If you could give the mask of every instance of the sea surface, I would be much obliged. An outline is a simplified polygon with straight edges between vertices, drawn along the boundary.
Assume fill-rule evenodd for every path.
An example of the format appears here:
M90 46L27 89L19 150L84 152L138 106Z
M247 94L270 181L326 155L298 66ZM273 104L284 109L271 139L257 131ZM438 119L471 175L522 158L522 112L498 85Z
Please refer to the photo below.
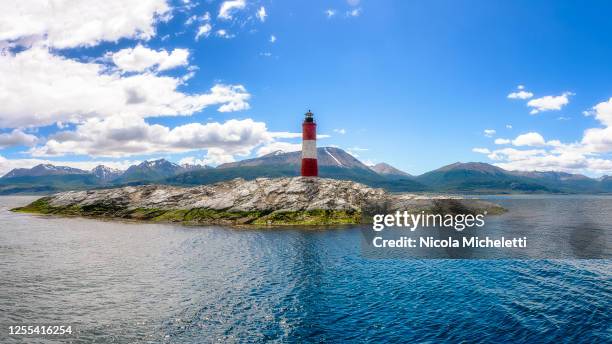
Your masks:
M165 224L150 224L39 216L11 213L8 209L28 203L35 198L6 196L0 200L0 343L225 343L240 342L318 343L407 342L442 343L449 342L612 343L612 261L607 259L371 259L362 252L363 228L351 227L330 230L286 229L241 230L218 227L194 227ZM579 231L585 223L612 224L612 214L604 203L611 202L612 198L553 196L519 203L512 197L494 199L510 204L510 214L532 214L525 219L539 229L555 226L563 231ZM8 326L14 324L64 324L73 326L75 334L69 337L22 338L8 335ZM601 204L601 210L588 218L582 213L575 222L567 221L573 210L584 208L584 203ZM516 216L502 215L496 222L516 225ZM610 231L596 240L609 240Z

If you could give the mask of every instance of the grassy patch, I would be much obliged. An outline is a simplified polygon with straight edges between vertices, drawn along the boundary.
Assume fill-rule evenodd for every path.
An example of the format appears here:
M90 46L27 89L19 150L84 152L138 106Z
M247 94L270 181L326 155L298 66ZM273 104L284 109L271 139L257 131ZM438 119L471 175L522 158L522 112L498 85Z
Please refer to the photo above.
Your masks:
M255 220L252 224L261 225L325 225L348 224L356 224L361 223L362 218L360 212L355 211L333 210L308 210L306 211L276 211Z

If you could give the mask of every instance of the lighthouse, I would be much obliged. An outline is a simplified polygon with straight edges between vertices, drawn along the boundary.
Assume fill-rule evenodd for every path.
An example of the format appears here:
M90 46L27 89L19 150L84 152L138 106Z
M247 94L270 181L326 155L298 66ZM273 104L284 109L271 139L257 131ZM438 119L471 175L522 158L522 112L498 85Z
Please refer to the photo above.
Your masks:
M302 126L303 132L301 172L301 176L308 177L317 177L318 175L317 153L316 140L316 124L314 121L313 114L310 110L305 114L305 118Z

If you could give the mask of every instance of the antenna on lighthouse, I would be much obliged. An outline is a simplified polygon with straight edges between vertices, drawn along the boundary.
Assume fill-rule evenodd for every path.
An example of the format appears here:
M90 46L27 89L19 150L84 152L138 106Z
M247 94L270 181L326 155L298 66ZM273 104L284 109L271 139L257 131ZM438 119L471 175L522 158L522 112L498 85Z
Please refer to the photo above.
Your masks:
M309 109L305 116L304 121L302 125L303 131L302 156L301 173L302 176L311 177L318 177L318 171L317 152L316 143L316 124L314 121L313 114Z

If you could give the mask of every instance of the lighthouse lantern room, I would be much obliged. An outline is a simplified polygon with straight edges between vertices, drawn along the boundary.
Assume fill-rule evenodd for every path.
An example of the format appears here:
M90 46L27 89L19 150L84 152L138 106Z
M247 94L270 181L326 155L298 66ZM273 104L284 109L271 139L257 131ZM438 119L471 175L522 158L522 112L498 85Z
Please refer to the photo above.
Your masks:
M304 121L302 125L303 133L302 154L301 175L307 177L317 177L318 175L317 153L316 140L316 123L314 122L313 113L309 110L305 115Z

